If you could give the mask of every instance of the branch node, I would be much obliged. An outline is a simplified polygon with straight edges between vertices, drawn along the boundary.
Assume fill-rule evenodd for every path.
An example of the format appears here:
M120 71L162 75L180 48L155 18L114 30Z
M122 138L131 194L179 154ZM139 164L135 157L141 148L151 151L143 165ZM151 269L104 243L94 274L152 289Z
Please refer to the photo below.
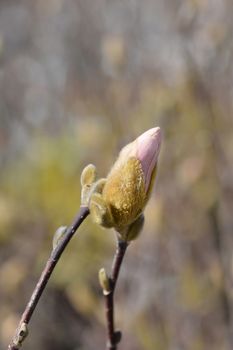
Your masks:
M120 342L122 338L122 332L120 330L116 330L118 331L115 331L113 337L114 341L114 345L115 344L121 343Z
M17 349L21 347L23 343L29 332L28 329L27 323L23 322L24 323L21 323L18 329L14 339L13 342L13 346Z

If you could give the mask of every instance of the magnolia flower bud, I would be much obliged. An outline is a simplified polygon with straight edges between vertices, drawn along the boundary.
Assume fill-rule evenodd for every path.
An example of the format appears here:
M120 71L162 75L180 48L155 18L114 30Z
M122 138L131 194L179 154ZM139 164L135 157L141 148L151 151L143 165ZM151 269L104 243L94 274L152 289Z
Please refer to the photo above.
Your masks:
M102 193L93 193L92 196L90 206L92 216L95 222L106 227L113 227L121 234L122 238L127 240L127 234L128 228L132 231L132 225L141 214L149 198L155 177L161 142L161 132L159 126L149 130L142 134L134 141L123 148L120 153L118 158L107 177L102 189ZM135 226L136 232L143 224ZM133 234L131 237L137 236Z

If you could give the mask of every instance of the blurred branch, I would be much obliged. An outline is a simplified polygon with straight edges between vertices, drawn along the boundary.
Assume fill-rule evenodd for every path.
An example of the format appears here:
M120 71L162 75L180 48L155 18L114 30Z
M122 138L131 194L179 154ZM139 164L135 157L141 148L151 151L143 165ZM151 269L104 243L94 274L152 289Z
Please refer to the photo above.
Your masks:
M106 350L117 350L117 345L121 339L121 332L115 330L114 319L114 293L117 281L122 263L124 257L129 243L126 241L121 240L117 237L117 247L112 267L111 277L107 276L104 269L101 269L99 275L100 283L103 289L103 293L105 298L105 308L107 324L107 339Z
M223 257L224 256L223 251L224 251L222 245L222 231L221 233L219 218L218 219L219 204L220 203L216 202L209 211L209 216L212 228L212 231L214 239L214 243L217 254L218 254L219 262L222 274L222 284L219 292L223 313L225 323L229 326L229 330L231 333L231 308L230 297L228 292L227 275Z
M221 140L219 136L218 121L218 114L216 113L215 106L216 102L210 88L200 72L197 65L190 55L187 54L187 61L192 79L192 87L194 95L201 104L204 111L204 121L210 131L209 141L211 146L211 152L209 155L209 162L211 162L211 176L214 177L220 191L220 193L215 201L209 211L209 216L212 229L212 234L215 248L219 261L222 277L222 285L219 296L221 301L224 319L227 328L230 334L232 333L232 322L231 301L230 292L228 286L228 281L231 275L228 266L225 262L226 260L227 252L224 248L224 234L221 223L219 211L221 198L219 197L228 190L225 187L224 181L221 177L221 169L226 166L227 162Z
M8 347L8 350L18 350L21 346L28 333L27 325L28 325L39 300L44 290L55 267L64 250L76 231L84 220L89 214L89 208L86 206L81 206L79 211L73 222L67 229L64 235L57 243L56 247L52 251L50 256L40 277L38 282L33 292L22 316L18 327L12 340Z

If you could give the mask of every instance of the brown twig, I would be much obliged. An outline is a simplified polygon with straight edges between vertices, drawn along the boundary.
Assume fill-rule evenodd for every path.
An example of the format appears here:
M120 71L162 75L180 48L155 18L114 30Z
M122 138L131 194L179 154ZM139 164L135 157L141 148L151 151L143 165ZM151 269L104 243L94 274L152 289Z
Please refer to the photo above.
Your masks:
M30 320L40 298L59 259L67 245L78 228L88 215L89 213L89 208L86 206L81 206L79 211L72 224L68 227L64 236L58 242L56 248L52 251L50 256L43 271L35 288L27 305L19 323L19 325L11 342L8 347L8 350L18 350L21 346L23 342L27 335L27 326Z
M104 293L105 301L105 305L107 325L107 339L106 350L117 350L117 345L121 339L121 331L115 331L114 320L114 293L118 277L122 263L126 250L128 246L128 242L117 239L117 248L113 262L111 276L109 279L110 285L110 291Z

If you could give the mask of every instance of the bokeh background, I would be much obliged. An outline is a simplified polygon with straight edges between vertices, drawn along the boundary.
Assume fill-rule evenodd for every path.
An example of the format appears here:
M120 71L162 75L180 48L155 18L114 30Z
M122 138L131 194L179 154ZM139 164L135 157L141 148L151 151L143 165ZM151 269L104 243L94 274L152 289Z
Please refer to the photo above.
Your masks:
M159 125L163 131L163 143L156 186L146 210L146 223L141 237L130 246L122 269L116 293L116 323L124 334L118 350L232 350L233 274L233 35L233 0L50 0L0 0L0 279L0 348L5 349L51 249L53 233L58 226L69 224L78 210L80 202L80 174L84 166L90 162L96 164L100 176L105 176L121 147L149 128ZM32 319L29 336L24 345L24 350L82 350L105 349L105 323L103 301L97 277L99 268L105 266L109 271L115 248L114 232L98 229L88 218L70 244L59 263Z

